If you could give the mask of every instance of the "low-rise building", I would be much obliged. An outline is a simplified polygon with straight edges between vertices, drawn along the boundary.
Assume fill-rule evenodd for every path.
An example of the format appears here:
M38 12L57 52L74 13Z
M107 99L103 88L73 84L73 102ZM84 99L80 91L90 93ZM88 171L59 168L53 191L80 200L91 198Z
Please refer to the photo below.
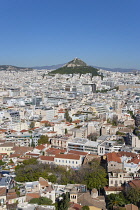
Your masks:
M129 173L128 173L125 171L121 169L115 169L117 170L112 170L112 172L110 173L108 173L108 177L109 181L108 179L109 183L109 187L121 187L121 185L130 181L133 180L133 176Z
M72 140L68 142L68 150L73 150L87 152L93 154L97 154L98 152L98 142L91 141L87 139L83 138L76 138L72 139Z
M73 168L76 169L77 169L81 166L83 162L83 158L79 155L71 154L57 154L54 158L54 162L56 165L60 165Z

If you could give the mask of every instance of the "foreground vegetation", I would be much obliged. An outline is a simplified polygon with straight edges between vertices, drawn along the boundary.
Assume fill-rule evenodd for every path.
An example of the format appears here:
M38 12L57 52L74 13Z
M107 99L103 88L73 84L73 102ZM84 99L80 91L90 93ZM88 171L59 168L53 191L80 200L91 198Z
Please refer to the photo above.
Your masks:
M16 181L18 182L22 182L35 181L39 179L39 177L43 177L43 178L47 179L53 183L64 184L64 185L69 183L72 184L77 183L82 184L86 184L89 190L96 188L96 189L103 188L107 183L107 179L106 177L107 175L104 168L100 166L99 162L97 160L93 161L88 164L81 166L79 170L74 170L70 168L68 171L65 167L53 165L43 164L38 163L38 161L34 158L31 159L23 161L23 164L16 167Z
M138 206L139 208L140 206L140 190L139 188L133 189L135 188L130 188L126 190L122 192L121 192L118 194L111 194L108 196L107 197L107 205L108 209L113 209L114 205L116 207L123 207L127 204L133 204Z

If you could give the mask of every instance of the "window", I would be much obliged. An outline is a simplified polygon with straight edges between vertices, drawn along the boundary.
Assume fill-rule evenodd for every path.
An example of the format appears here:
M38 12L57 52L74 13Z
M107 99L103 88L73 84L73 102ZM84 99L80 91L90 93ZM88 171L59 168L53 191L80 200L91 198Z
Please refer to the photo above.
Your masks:
M74 161L71 162L74 164Z
M68 162L71 163L71 161Z

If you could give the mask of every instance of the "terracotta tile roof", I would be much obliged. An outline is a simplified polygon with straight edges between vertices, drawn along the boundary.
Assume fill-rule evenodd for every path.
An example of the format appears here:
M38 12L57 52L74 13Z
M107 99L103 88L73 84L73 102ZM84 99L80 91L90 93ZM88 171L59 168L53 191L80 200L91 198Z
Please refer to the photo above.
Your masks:
M7 153L0 153L2 156L7 155Z
M21 130L20 132L22 133L27 132L29 131L27 130Z
M15 154L11 154L9 158L19 157L19 155Z
M52 155L55 156L56 154L65 153L66 151L67 150L53 148L50 148L46 150L46 152L48 155Z
M9 166L14 166L16 164L12 163L8 163Z
M56 154L55 158L69 159L78 160L80 159L80 155L70 154Z
M15 150L15 154L22 155L29 151L32 151L33 147L19 147L15 146L16 147L13 147L14 152Z
M121 128L122 126L122 128L126 126L123 125L119 125L117 126Z
M72 125L74 124L70 123L68 124L66 125L68 126Z
M121 151L117 153L119 157L125 156L130 157L137 157L137 154L136 153L128 152Z
M39 158L42 160L53 161L54 161L54 156L40 156Z
M41 177L39 179L39 184L42 186L48 187L49 186L48 181Z
M24 155L31 156L39 156L41 154L31 153L29 152Z
M0 160L4 159L3 158L3 157L0 153Z
M58 111L62 111L65 112L65 109L61 109L63 108L59 109Z
M5 143L7 141L5 140L0 140L0 144Z
M17 196L16 192L10 192L12 193L7 193L6 199L8 200L12 199L17 198Z
M29 129L31 130L35 130L39 128L40 127L35 127L33 128Z
M73 123L80 123L81 120L75 120L73 121L71 122Z
M37 145L39 146L35 147L37 149L41 151L41 150L45 149L45 146L43 145Z
M121 163L121 160L117 153L113 152L112 153L108 153L104 155L107 157L107 161L109 162L113 161L116 162Z
M0 129L0 133L1 132L5 133L7 130L5 129Z
M125 189L122 187L115 187L111 186L113 187L104 187L104 190L107 191L123 191Z
M71 150L67 153L70 154L74 154L86 156L88 153L86 152L84 152Z
M58 132L53 131L50 131L46 133L52 133L53 134Z
M44 121L46 120L39 122L44 124L47 123L51 123L48 121Z
M138 163L140 163L140 159L136 157L137 158L134 158L128 161L128 163L140 164Z
M7 188L5 187L1 187L0 190L0 196L6 196L6 192Z
M70 208L74 209L75 210L81 210L82 209L82 205L81 205L77 203L71 203L70 201Z
M128 210L138 210L138 207L136 205L132 204L127 204L126 206L125 204L125 209Z
M129 185L133 188L140 188L140 180L133 180L129 182Z
M10 130L10 133L16 133L18 131L14 130Z
M6 142L8 143L4 143L0 145L0 147L14 147L14 143L10 142Z
M31 198L39 198L40 196L40 194L38 193L27 193L26 196L27 198L27 196Z

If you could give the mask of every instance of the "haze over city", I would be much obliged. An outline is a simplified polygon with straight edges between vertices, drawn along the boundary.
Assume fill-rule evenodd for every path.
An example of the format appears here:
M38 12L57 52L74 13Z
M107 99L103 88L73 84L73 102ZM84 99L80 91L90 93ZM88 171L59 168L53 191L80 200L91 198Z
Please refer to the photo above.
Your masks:
M1 11L0 16L1 33L0 36L0 65L13 65L27 67L50 65L65 63L77 57L85 61L88 65L101 66L115 68L115 67L140 69L140 65L139 58L140 54L139 50L140 46L140 26L139 22L140 16L139 10L140 6L140 0L69 0L21 0L5 0L0 2Z

